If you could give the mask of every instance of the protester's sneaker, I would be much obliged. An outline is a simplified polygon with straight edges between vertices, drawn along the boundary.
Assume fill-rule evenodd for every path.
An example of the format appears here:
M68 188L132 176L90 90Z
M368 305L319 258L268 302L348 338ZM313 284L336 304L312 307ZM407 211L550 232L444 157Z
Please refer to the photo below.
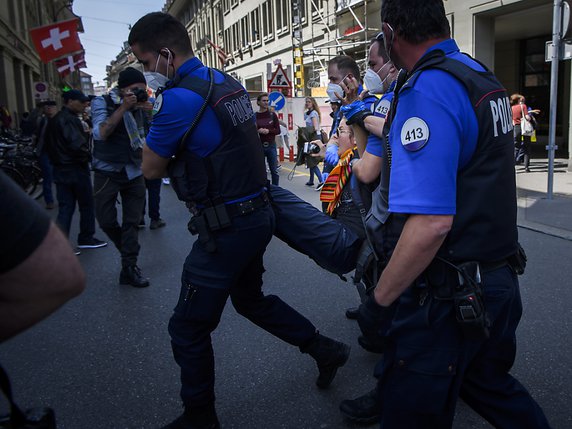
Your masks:
M166 226L166 222L163 219L159 218L157 219L152 219L150 223L150 229L153 230Z
M277 172L281 170L282 166L280 163L278 166L277 164L276 170Z
M352 320L357 320L359 313L359 307L351 307L353 308L348 308L345 313L346 318Z
M315 190L317 191L321 191L322 187L323 189L324 183L325 182L321 182L316 186Z
M310 187L315 185L314 184L313 182L308 182L306 183L305 184L305 185Z
M376 389L374 389L364 395L352 400L345 400L341 402L339 408L341 413L350 420L365 424L372 424L378 422L381 416L381 402Z
M170 185L170 178L163 178L162 181L163 184L166 185Z
M100 240L94 237L89 240L78 242L78 246L76 246L80 249L92 249L99 248L107 246L108 243Z
M145 225L145 221L143 217L138 224L137 226L140 230L141 229L145 228L146 224Z
M148 287L150 283L148 278L143 277L140 268L135 265L131 266L127 266L122 268L119 281L121 285L130 285L134 287L141 288Z
M76 248L74 251L74 254L77 256L81 255L81 251L80 250Z

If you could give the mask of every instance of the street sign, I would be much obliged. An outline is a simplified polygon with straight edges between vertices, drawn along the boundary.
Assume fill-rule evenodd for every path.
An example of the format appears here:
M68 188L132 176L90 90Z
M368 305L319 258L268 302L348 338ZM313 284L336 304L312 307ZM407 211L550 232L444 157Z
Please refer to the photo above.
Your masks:
M269 89L287 88L291 88L291 83L287 77L285 72L281 64L278 64L277 68L274 72L270 81L269 86L268 84Z
M568 60L572 59L572 43L567 41L562 40L560 41L559 52L557 58L560 60ZM551 62L554 55L556 55L554 45L552 41L547 41L545 49L545 62Z
M33 87L34 97L36 100L40 100L47 99L49 94L48 93L48 86L47 82L33 82Z
M274 91L276 92L271 92L268 97L269 99L269 106L274 108L277 111L281 110L284 108L286 100L285 96L282 93Z

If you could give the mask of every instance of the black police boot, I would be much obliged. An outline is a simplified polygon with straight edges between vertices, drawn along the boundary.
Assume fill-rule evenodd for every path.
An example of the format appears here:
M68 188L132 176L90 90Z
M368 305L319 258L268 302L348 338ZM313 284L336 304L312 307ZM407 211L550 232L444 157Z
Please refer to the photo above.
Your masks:
M193 408L195 409L186 409L184 413L172 422L160 429L220 429L220 425L214 407L207 407L203 409Z
M348 308L345 313L346 318L352 320L357 320L359 313L359 307L351 307L353 308Z
M143 277L140 268L135 265L127 266L122 268L119 281L121 285L130 285L134 287L141 288L150 286L149 279Z
M381 406L380 399L378 395L377 388L376 388L371 391L353 400L345 400L341 402L339 408L342 414L350 420L365 424L371 424L379 422L381 414Z
M307 345L299 348L301 351L308 354L316 360L319 370L319 374L315 384L320 388L327 388L333 380L339 367L343 366L347 362L351 348L350 346L321 335L317 334L315 338Z

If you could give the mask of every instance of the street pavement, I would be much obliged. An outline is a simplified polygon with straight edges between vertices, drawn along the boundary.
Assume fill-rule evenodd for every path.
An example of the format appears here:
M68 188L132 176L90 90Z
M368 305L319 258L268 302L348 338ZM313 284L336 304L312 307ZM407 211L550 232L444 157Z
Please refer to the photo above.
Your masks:
M88 283L86 291L45 321L0 346L0 361L10 374L17 400L24 406L52 406L56 412L59 429L157 429L180 413L178 369L172 358L167 330L167 322L178 297L181 267L194 239L186 232L187 214L183 205L177 201L170 187L163 185L161 211L168 226L157 230L143 229L140 234L141 247L140 267L151 280L150 288L138 289L118 285L119 255L113 247L83 251L79 258L87 273ZM213 337L217 374L217 409L223 429L338 429L363 427L349 423L337 412L340 400L357 396L373 387L372 370L379 357L361 349L357 344L358 326L343 316L345 308L358 304L358 296L352 285L316 266L311 260L274 238L269 246L265 258L264 292L279 296L313 321L321 332L353 345L349 363L340 370L330 389L321 392L314 385L317 370L311 358L268 334L238 315L229 303ZM513 373L530 391L545 411L554 429L572 428L572 364L572 344L570 340L572 291L570 287L572 242L564 236L571 233L572 175L559 165L557 196L553 201L543 200L542 183L546 175L540 161L534 161L532 174L518 171L520 239L529 256L529 267L520 282L525 312L517 332L519 347ZM282 163L281 184L318 207L318 193L305 186L308 171L299 166L292 181L286 179L292 164ZM478 429L491 427L460 401L454 429ZM76 213L72 238L74 243L78 218ZM106 238L99 230L98 238Z

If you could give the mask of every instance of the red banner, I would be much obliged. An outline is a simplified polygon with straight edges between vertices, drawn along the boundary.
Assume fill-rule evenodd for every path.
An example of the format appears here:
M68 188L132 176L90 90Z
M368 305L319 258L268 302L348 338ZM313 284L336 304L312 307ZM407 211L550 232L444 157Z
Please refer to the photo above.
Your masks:
M70 55L55 61L55 64L59 73L63 78L72 72L86 67L84 52L83 51L74 55Z
M42 61L46 63L70 53L78 51L83 49L77 32L78 22L77 18L72 20L63 21L41 27L38 27L30 30L30 35L37 51Z

